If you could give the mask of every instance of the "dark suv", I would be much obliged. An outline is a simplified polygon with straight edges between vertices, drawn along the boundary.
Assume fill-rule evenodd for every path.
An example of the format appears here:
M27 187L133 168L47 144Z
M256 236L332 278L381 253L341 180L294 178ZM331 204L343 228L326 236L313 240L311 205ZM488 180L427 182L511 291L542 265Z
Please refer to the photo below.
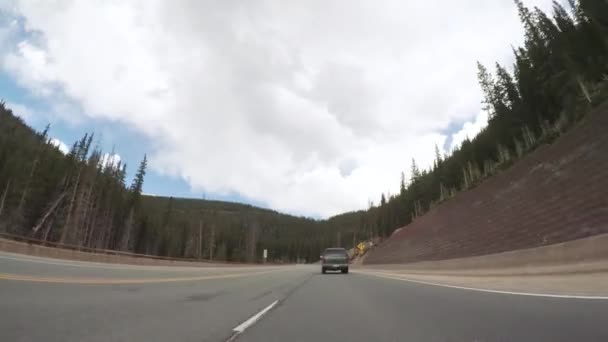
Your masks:
M340 271L343 273L348 273L349 269L349 257L346 249L342 248L327 248L321 256L322 272L324 274L329 270Z

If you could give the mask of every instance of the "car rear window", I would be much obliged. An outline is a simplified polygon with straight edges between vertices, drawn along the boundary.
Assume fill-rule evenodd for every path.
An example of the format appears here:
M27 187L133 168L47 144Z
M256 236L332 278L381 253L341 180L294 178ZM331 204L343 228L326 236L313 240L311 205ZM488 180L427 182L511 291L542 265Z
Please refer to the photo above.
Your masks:
M334 255L338 256L347 255L346 250L342 249L327 249L324 254L327 255Z

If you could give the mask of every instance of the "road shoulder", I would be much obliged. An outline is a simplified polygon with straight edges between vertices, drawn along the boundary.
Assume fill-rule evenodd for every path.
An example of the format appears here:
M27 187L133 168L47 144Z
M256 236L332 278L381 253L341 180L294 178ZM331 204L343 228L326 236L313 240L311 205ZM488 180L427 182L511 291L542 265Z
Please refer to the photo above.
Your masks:
M533 294L549 296L580 297L596 297L600 299L608 299L608 272L602 267L581 269L577 272L572 271L572 267L558 267L547 269L538 269L537 274L531 269L518 271L512 268L509 272L485 272L481 270L464 270L460 272L453 270L442 272L437 270L426 272L422 270L409 271L400 267L371 268L359 267L352 271L360 274L405 281L425 283L429 285L444 286L473 290L504 292L516 294ZM560 269L564 272L556 272Z

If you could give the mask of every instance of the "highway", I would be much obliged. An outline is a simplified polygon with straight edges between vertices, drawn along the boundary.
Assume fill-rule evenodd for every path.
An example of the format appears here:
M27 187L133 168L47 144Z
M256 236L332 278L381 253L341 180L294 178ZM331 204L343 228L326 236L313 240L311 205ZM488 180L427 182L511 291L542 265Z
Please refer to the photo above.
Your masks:
M318 265L305 265L274 267L167 267L100 264L31 257L0 252L0 341L247 341L251 342L266 341L608 341L608 299L559 298L483 292L438 286L386 278L355 271L348 275L336 274L321 275Z

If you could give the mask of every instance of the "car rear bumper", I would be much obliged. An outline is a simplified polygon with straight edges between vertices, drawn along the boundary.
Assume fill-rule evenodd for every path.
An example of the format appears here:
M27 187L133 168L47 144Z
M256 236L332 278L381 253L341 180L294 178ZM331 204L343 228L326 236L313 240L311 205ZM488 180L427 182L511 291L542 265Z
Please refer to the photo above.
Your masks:
M349 264L323 264L322 267L322 269L327 270L341 270L348 269Z

